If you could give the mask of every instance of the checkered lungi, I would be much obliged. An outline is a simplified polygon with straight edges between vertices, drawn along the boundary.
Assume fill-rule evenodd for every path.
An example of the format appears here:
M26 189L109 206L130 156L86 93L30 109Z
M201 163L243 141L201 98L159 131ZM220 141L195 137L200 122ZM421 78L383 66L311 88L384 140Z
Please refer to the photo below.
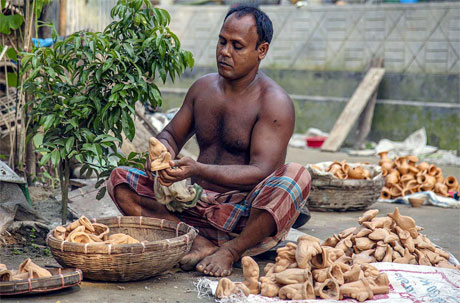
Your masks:
M310 190L311 178L304 166L296 163L289 163L276 170L261 182L249 193L236 190L220 193L204 189L196 207L188 209L181 213L174 213L180 220L198 229L200 234L219 246L228 241L238 236L246 225L251 208L261 209L270 213L276 223L277 230L275 235L267 238L257 245L247 250L244 255L256 255L264 252L276 246L280 241L284 240L290 228L298 216L301 207L304 207ZM119 209L123 213L114 198L114 188L120 184L126 184L139 195L154 199L153 181L149 179L144 171L127 167L120 167L113 170L107 185L108 192Z

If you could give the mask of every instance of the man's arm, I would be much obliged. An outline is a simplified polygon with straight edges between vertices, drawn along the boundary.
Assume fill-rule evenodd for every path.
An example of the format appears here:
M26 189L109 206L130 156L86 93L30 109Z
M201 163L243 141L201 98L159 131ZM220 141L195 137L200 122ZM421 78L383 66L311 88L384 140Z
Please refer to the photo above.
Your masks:
M250 160L249 165L217 165L205 164L196 162L189 158L184 158L174 162L174 166L178 166L178 169L167 169L168 175L165 181L175 182L188 177L195 176L207 181L224 187L242 190L250 190L270 174L277 168L284 164L287 146L294 128L295 118L294 108L291 100L283 91L278 91L266 95L263 108L252 131L250 151Z
M197 88L200 84L200 79L190 87L187 93L183 104L170 123L155 137L162 142L171 154L171 159L174 159L179 153L183 146L190 138L194 134L193 124L194 126L193 118L193 97Z

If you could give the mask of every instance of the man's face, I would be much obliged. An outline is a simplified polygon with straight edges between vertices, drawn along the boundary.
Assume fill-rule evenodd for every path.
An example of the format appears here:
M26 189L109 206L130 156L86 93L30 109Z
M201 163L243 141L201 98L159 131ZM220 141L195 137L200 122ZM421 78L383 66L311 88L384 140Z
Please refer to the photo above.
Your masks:
M259 62L263 57L261 59L260 50L255 48L258 40L257 28L253 15L246 15L239 18L235 14L231 14L226 20L221 29L216 50L216 55L218 70L219 74L223 77L230 80L238 79L248 74L253 68L257 67Z

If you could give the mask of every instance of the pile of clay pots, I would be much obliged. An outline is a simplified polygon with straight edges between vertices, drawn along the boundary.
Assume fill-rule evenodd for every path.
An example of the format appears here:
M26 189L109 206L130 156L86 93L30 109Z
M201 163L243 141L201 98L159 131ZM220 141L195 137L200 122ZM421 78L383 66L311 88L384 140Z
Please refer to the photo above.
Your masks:
M32 262L30 258L28 258L20 264L18 270L8 270L5 264L0 264L0 282L11 281L15 281L31 279L36 278L50 277L52 276L50 272L44 268L41 267Z
M448 263L449 253L435 247L427 237L418 232L423 228L416 226L413 218L401 215L396 207L394 212L384 217L376 217L379 210L370 210L364 213L359 219L359 226L346 229L337 235L335 234L322 243L316 237L305 235L298 238L297 244L289 243L284 247L277 250L276 263L268 263L264 269L265 276L259 278L259 266L251 257L242 257L244 281L236 284L227 278L222 278L219 282L215 296L220 299L231 296L255 294L283 299L299 300L319 298L337 300L347 297L361 301L372 299L375 294L385 294L389 292L389 281L386 273L380 273L378 269L369 263L378 262L391 262L409 264L417 264L456 269L460 268Z
M96 242L110 244L130 244L139 243L139 241L128 235L122 233L114 234L109 236L109 227L103 224L97 223L91 223L89 219L83 216L77 220L67 225L66 227L62 226L57 226L53 233L54 237L60 240L75 243L94 243Z
M441 196L448 196L448 191L459 191L459 185L457 179L453 176L443 177L441 169L426 162L419 162L418 157L410 155L403 157L396 157L394 161L387 156L388 152L379 152L380 159L379 164L382 169L382 174L385 179L385 186L382 190L380 199L391 199L423 191L432 191Z
M330 173L335 177L339 179L362 179L371 180L371 172L367 169L366 169L361 166L351 166L346 164L346 160L340 161L335 161L324 170ZM311 166L316 169L322 171L321 167L315 165ZM368 164L367 162L362 164Z

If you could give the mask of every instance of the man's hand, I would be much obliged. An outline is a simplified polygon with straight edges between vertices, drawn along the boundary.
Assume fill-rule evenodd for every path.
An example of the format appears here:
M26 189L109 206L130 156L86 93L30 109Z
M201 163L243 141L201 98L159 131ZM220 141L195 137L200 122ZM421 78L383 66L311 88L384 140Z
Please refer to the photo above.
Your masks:
M171 168L164 169L159 171L158 174L160 178L159 180L162 185L169 186L174 183L188 178L193 176L197 174L198 170L198 163L190 157L184 157L180 159L175 161L170 161Z

